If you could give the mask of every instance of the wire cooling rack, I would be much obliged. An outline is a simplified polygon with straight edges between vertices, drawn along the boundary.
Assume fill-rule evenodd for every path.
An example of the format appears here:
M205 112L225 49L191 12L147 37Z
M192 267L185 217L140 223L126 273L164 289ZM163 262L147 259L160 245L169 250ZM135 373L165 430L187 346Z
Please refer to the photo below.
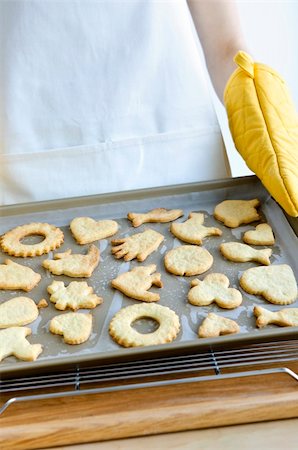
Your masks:
M92 367L77 367L59 372L27 376L0 381L0 396L5 393L5 400L0 406L0 415L11 405L21 402L63 397L145 388L177 384L198 382L238 377L245 377L278 373L286 373L298 382L298 374L287 367L288 363L298 362L298 339L291 339L247 345L235 348L225 349L214 349L210 347L206 351L176 356L158 357L130 362L122 362ZM54 392L43 392L50 389Z

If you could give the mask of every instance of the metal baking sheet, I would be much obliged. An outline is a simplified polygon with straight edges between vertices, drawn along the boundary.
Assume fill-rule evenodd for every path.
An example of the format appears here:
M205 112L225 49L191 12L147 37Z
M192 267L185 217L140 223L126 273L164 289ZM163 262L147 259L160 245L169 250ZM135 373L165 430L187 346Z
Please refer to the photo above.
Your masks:
M55 309L54 304L49 302L48 308L42 309L36 321L29 325L33 331L28 341L43 344L43 352L35 362L22 362L11 356L0 362L0 374L13 374L20 371L46 369L61 365L102 362L126 358L137 358L164 352L198 348L207 345L238 343L248 339L259 340L296 333L298 328L270 326L262 330L256 329L253 313L253 305L261 305L271 310L278 310L279 306L270 304L261 297L246 294L239 286L238 280L244 270L259 265L255 263L235 263L225 260L218 251L221 242L240 241L245 230L252 229L256 223L229 229L214 219L212 214L216 204L226 199L249 199L258 197L261 202L262 221L266 221L272 226L276 239L271 260L272 264L286 263L291 266L297 279L298 271L297 253L298 247L298 239L280 207L275 203L255 176L211 182L176 186L48 202L4 207L0 208L0 235L16 226L34 221L49 222L63 229L65 236L64 244L56 251L61 252L71 248L74 253L84 253L89 246L76 244L69 230L69 221L75 217L87 216L97 219L114 219L121 225L119 230L113 239L138 233L150 228L163 234L166 238L157 251L150 255L144 262L116 260L111 253L110 238L95 243L100 248L101 260L90 279L76 279L65 276L54 276L40 266L44 259L53 258L53 253L33 258L8 258L30 267L42 275L42 280L29 294L22 291L0 291L1 303L11 298L22 295L28 296L37 302L42 298L50 299L46 288L54 280L62 280L67 284L75 280L87 281L104 300L103 304L90 311L93 316L93 330L90 338L86 343L71 346L64 343L62 337L50 333L48 329L52 316L64 313ZM164 268L164 256L167 251L184 243L175 238L169 231L170 223L162 224L148 223L134 229L126 218L128 211L143 212L158 207L183 209L185 215L177 221L184 222L191 211L201 212L205 213L205 225L219 227L223 232L222 237L210 237L204 240L203 246L215 257L213 266L198 278L202 279L210 272L220 272L226 274L230 281L230 286L241 290L243 297L243 304L234 310L224 310L214 305L206 307L197 307L187 303L187 295L192 277L181 277L170 274ZM128 298L110 287L110 281L118 275L140 264L145 265L155 263L158 271L162 273L163 289L151 288L152 291L159 292L161 297L159 304L170 307L180 316L181 330L176 340L169 344L147 347L126 349L115 343L108 334L109 321L119 309L138 302ZM240 333L211 339L198 339L197 334L198 327L210 311L222 316L236 320L240 326ZM5 254L0 252L0 264L9 257ZM297 306L297 300L291 307Z

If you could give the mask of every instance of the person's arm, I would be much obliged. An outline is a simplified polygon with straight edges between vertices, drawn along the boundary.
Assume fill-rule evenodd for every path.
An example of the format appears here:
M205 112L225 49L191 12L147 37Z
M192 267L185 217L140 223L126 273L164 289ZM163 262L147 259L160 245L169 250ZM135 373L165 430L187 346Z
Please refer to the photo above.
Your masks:
M217 0L213 1L209 0L187 0L189 7L205 56L207 66L213 85L218 96L222 101L224 89L229 77L236 68L233 58L238 50L248 50L241 30L240 22L236 5L232 0Z

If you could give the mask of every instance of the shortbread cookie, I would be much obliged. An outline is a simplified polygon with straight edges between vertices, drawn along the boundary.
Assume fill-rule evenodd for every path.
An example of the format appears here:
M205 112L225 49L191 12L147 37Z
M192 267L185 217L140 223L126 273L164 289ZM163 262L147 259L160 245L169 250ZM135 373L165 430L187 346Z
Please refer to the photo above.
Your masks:
M206 249L202 248L192 245L184 245L171 250L165 255L165 266L168 271L176 275L182 275L190 276L197 275L201 274L205 272L212 266L213 262L213 257Z
M112 240L111 243L114 247L112 248L112 252L117 259L121 258L123 257L125 261L129 261L135 258L141 262L145 260L152 252L156 250L164 239L163 235L153 230L149 229L141 233L138 233L134 235L120 239Z
M37 307L39 309L41 309L49 307L48 306L48 302L44 299L42 299L38 302Z
M0 244L3 251L13 256L24 257L30 257L39 256L47 253L60 247L63 242L64 238L63 232L58 228L47 223L30 223L14 228L3 235L0 240ZM44 240L42 242L35 244L25 244L21 243L21 239L33 235L39 235L44 236Z
M237 289L229 288L229 279L224 274L218 273L211 273L206 276L203 281L196 279L192 280L191 285L192 287L188 294L188 301L192 304L198 306L207 306L214 302L221 308L229 309L233 309L239 306L242 302L242 295Z
M217 315L213 313L209 313L199 328L198 333L199 338L208 338L217 337L221 335L224 335L237 333L241 330L238 325L235 321Z
M130 271L119 275L116 279L112 280L111 285L115 288L131 298L147 302L154 302L159 300L160 298L159 294L150 292L148 292L152 285L159 287L163 287L161 280L161 274L156 272L156 264L152 264L148 266L144 266L136 267Z
M6 328L19 326L26 325L32 322L37 318L39 313L36 305L34 301L27 297L15 297L5 302L0 305L0 328Z
M99 249L95 245L91 245L88 250L88 252L86 255L76 254L71 254L72 250L68 250L63 253L56 253L54 256L54 260L44 260L42 264L44 268L48 269L52 273L56 275L60 275L64 274L70 277L90 277L97 266L99 262L100 256Z
M274 245L275 241L271 226L270 225L266 223L261 223L263 224L258 224L255 229L256 230L250 230L244 233L243 237L243 241L249 244L256 245Z
M117 233L118 229L118 223L113 220L101 220L97 221L91 218L87 217L77 217L71 221L70 225L70 229L76 241L80 244L86 244L109 237Z
M133 226L137 227L143 224L143 223L154 222L164 223L173 221L184 215L182 210L168 210L164 208L158 208L150 211L146 213L128 213L127 217L131 221Z
M67 307L75 311L82 308L90 309L94 308L103 302L102 298L93 293L93 288L89 286L86 282L79 282L77 281L71 282L66 288L63 281L53 281L51 285L49 285L47 289L50 295L50 301L55 304L56 309L61 310L65 310Z
M173 223L170 228L171 232L177 237L183 241L193 244L201 245L204 238L208 236L219 236L223 233L219 228L211 227L207 227L203 225L204 221L204 214L200 213L193 213L193 212L189 214L189 218L183 223Z
M270 259L269 259L272 254L272 249L267 249L257 250L253 248L248 245L236 242L229 242L227 243L222 243L220 246L220 250L223 256L227 259L234 262L246 262L253 261L258 262L264 265L270 265Z
M112 338L119 344L125 347L131 347L164 344L172 341L177 337L180 327L179 319L176 313L167 307L155 304L146 304L135 304L122 309L115 315L110 323L109 332ZM133 322L144 318L151 318L155 320L159 323L159 328L152 333L144 334L137 332L132 326Z
M290 266L284 264L282 265L275 265L267 267L256 267L246 270L240 278L240 284L243 289L250 294L261 295L267 300L272 303L280 305L286 305L295 302L297 295L297 287L295 277Z
M11 327L4 330L0 331L0 361L7 357L12 355L22 360L27 361L32 361L36 360L39 355L42 351L42 344L30 344L25 337L31 334L31 329L27 327Z
M27 292L31 291L39 282L41 278L40 274L36 273L31 268L18 264L8 259L3 262L5 263L0 265L0 289L13 290L23 290Z
M92 314L76 313L71 312L69 313L63 314L56 316L51 320L49 330L54 334L62 335L65 343L73 345L76 344L80 344L88 340L90 336L92 328Z
M214 213L214 217L218 220L224 223L227 227L234 228L238 227L242 224L246 224L261 219L256 209L260 205L260 201L257 199L253 199L251 200L227 200L222 202L215 207Z
M298 326L298 308L288 308L273 312L259 306L254 306L254 314L256 318L256 323L257 327L261 328L266 326L269 324L275 324L281 326Z

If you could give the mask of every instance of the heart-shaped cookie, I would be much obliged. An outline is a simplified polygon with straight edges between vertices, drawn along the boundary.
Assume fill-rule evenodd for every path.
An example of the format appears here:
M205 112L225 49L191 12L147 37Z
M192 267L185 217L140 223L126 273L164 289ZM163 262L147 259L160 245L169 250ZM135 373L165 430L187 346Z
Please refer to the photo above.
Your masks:
M25 325L30 323L34 321L38 316L39 312L37 307L34 301L27 297L15 297L5 302L0 305L0 328L6 328Z
M91 218L87 217L77 217L71 221L70 226L71 231L74 237L79 244L87 244L93 242L97 240L104 239L113 235L118 231L118 225L116 221L110 220L103 220L97 221Z
M92 327L92 314L74 313L70 313L62 314L54 317L50 323L50 331L54 334L62 335L64 338L64 342L68 344L80 344L86 341L89 337L91 333Z
M243 241L249 244L256 245L274 245L275 241L271 226L268 224L264 223L256 226L255 230L250 230L244 233L243 237Z
M240 285L245 291L251 294L262 295L265 299L274 304L285 305L295 302L297 295L297 286L294 274L290 266L285 264L281 265L278 265L255 267L249 269L244 272L240 279Z

